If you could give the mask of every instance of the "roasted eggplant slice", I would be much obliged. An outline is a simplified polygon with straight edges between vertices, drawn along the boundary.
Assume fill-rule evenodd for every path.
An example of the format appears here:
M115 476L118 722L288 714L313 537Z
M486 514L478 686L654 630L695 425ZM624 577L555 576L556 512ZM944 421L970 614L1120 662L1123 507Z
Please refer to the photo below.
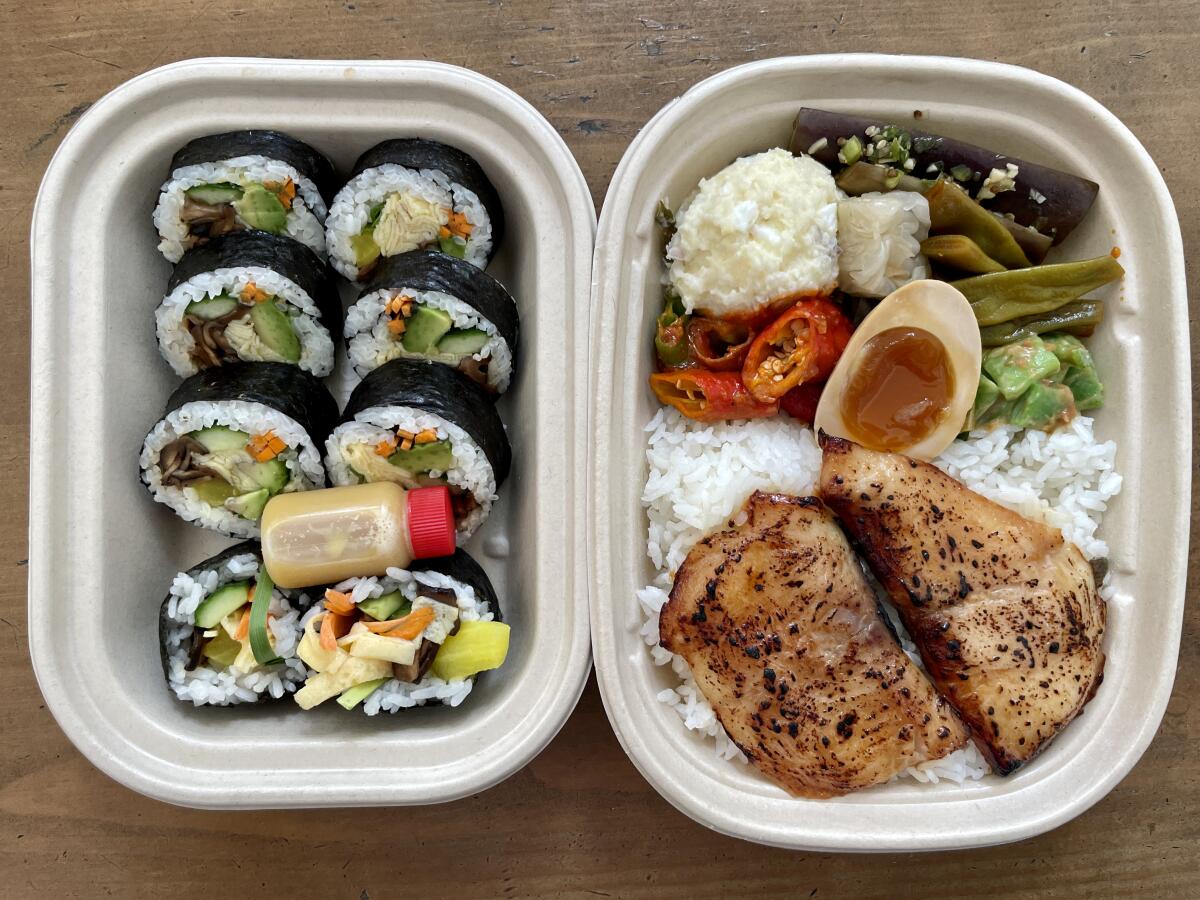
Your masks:
M985 208L1002 216L1010 214L1019 225L1032 227L1060 244L1090 210L1099 189L1096 183L1052 168L878 118L870 118L802 107L796 117L790 146L794 153L808 153L835 171L862 158L867 162L884 162L921 179L944 173L966 185L974 198L993 170L1008 171L1009 165L1016 166L1015 187L981 199ZM862 151L885 140L878 133L890 125L895 133L897 155L913 161L907 168L902 159L891 159L891 146L881 148L888 160L873 159ZM855 139L852 148L858 148L862 157L839 159L840 139Z

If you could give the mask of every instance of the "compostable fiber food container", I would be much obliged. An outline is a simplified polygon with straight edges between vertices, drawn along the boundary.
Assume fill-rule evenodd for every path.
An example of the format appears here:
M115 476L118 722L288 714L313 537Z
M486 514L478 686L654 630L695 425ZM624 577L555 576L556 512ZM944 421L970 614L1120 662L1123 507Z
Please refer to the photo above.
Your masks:
M826 55L776 59L734 68L702 82L665 107L638 135L619 164L603 206L593 270L592 349L595 370L589 527L593 638L598 680L610 720L631 760L662 795L686 814L718 831L766 844L815 850L908 851L982 846L1030 837L1059 825L1096 803L1134 766L1154 735L1170 696L1181 630L1188 546L1191 448L1189 336L1181 236L1170 196L1151 156L1111 112L1077 89L1027 69L980 61L910 56ZM634 593L655 574L646 556L647 522L640 499L646 476L644 428L657 407L646 381L652 369L652 326L661 306L662 265L653 212L661 197L680 203L699 182L742 155L788 144L792 121L801 105L854 113L917 126L1082 175L1101 185L1095 208L1056 253L1059 260L1099 256L1118 246L1126 273L1090 346L1106 380L1107 400L1094 417L1099 438L1115 440L1124 486L1105 514L1100 535L1109 544L1113 599L1109 606L1104 683L1082 714L1035 760L1009 777L990 776L965 786L898 781L832 800L795 799L745 765L723 760L655 695L679 683L668 667L655 667L639 632L644 620Z
M575 160L550 124L514 92L469 70L427 62L202 59L166 66L129 81L95 104L64 139L45 175L34 213L31 245L33 277L29 617L32 660L48 706L72 742L103 771L137 791L168 801L202 808L417 804L449 800L488 788L523 767L553 738L576 704L590 667L584 537L588 294L595 216L588 189ZM151 214L174 151L195 136L250 127L286 131L326 153L344 178L358 154L384 138L421 136L458 146L478 159L503 199L509 229L489 271L507 285L521 309L522 355L512 388L499 405L513 446L514 467L488 522L467 548L485 566L499 593L513 641L504 667L481 678L460 708L425 708L371 718L329 704L304 714L289 699L259 708L195 708L175 701L164 685L156 643L158 607L174 576L232 542L181 521L151 499L138 479L138 449L177 381L157 352L153 317L171 269L159 254ZM337 376L328 383L343 403L348 382Z

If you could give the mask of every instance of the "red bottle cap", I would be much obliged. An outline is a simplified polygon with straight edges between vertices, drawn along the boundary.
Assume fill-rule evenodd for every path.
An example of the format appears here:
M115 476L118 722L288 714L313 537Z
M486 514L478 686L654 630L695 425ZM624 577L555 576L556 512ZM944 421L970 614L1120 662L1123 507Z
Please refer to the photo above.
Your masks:
M415 559L432 558L454 554L456 545L456 527L451 505L449 490L445 485L413 489L407 493L407 517L410 541Z

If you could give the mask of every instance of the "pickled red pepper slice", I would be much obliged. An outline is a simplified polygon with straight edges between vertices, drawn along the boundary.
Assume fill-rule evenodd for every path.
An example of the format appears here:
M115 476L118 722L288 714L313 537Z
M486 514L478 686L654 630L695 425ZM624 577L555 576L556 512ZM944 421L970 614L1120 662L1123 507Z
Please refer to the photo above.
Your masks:
M650 376L650 386L661 403L673 406L685 416L698 421L713 421L769 417L777 414L779 407L777 402L761 402L755 399L744 385L739 372L711 372L700 369L684 369L669 372L655 373Z
M821 298L800 301L781 315L758 336L751 345L742 370L742 380L755 399L764 403L777 401L795 387L806 382L824 380L832 371L850 338L854 327L837 306L828 300Z
M687 324L687 338L691 358L702 367L712 371L740 371L754 335L752 330L742 323L704 317L692 317Z

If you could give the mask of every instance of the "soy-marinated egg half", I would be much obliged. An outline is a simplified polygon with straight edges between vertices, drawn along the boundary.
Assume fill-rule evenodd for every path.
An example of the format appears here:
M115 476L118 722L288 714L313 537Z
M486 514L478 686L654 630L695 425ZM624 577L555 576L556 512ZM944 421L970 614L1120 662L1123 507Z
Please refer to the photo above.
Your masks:
M905 285L884 298L857 328L821 394L814 422L816 428L876 450L898 452L924 461L941 453L961 431L978 388L982 352L978 324L967 299L954 286L935 280L918 280Z

